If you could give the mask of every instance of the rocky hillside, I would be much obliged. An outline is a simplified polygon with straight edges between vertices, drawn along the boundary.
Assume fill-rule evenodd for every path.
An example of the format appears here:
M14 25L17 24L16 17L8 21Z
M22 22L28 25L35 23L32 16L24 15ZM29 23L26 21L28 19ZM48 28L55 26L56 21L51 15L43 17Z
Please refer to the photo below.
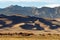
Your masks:
M23 7L16 5L11 5L11 6L4 8L1 9L0 7L0 14L10 15L15 14L20 14L24 15L33 16L41 18L60 18L60 7L51 8L47 7L38 8L36 7Z

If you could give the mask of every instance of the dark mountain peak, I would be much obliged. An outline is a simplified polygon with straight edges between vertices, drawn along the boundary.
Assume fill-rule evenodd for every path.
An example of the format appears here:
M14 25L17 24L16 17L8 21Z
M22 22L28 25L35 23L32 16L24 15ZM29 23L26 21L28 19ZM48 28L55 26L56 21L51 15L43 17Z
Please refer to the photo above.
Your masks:
M9 7L5 7L10 9L13 8L20 8L22 6L14 5L10 5Z
M14 5L10 5L13 7L20 7L22 6Z
M44 8L51 8L49 7L41 7Z
M53 9L55 8L47 7L43 7L41 8L39 9Z
M60 8L60 6L56 7L53 8Z

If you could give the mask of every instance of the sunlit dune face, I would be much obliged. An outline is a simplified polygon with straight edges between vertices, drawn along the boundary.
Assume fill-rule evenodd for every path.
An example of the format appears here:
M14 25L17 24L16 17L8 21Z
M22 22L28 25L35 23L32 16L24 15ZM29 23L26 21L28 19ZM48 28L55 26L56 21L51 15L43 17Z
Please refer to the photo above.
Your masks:
M8 20L5 18L0 18L0 20Z
M0 28L1 27L4 25L0 24Z
M60 21L60 18L57 18L54 20L59 21Z
M5 24L11 24L12 22L13 21L7 20L6 19Z
M3 23L4 21L6 25L9 24L13 23L12 22L12 21L5 18L0 18L1 21L2 19Z
M20 24L16 24L11 27L13 28L17 28L25 24L26 23L18 23Z

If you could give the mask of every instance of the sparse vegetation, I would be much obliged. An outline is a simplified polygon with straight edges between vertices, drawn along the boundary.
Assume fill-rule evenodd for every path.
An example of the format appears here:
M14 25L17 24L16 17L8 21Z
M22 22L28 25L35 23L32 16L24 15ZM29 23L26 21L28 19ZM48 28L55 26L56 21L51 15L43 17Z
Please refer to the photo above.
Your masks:
M42 34L30 36L25 34L27 33L23 34L22 36L18 35L11 35L13 36L7 35L0 35L0 40L60 40L60 34ZM21 32L20 34L22 34Z

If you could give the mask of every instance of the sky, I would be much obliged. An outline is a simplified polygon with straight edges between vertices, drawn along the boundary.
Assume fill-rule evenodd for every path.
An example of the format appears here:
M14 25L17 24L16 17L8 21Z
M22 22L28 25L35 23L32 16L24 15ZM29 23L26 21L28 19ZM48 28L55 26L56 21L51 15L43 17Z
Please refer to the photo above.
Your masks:
M11 5L17 5L22 6L25 7L23 6L30 7L39 7L37 8L44 7L51 7L51 8L60 6L60 0L0 0L0 8L3 8L7 7Z

